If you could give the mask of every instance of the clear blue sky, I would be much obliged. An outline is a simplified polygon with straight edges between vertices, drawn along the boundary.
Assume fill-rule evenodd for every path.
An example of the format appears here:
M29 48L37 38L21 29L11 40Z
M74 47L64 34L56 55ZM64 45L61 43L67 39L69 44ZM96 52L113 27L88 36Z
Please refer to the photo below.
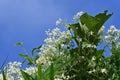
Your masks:
M23 52L21 48L13 46L16 42L20 42L20 41L24 42L24 45L29 54L31 52L32 48L36 47L42 44L43 44L43 40L45 39L46 35L45 36L45 31L49 28L51 29L56 27L55 23L58 18L64 18L62 19L72 20L73 17L77 12L82 11L90 13L92 15L94 15L105 10L109 10L109 13L113 12L114 14L107 22L105 25L106 29L112 24L116 25L118 29L120 25L120 2L119 0L0 0L0 66L3 62L3 61L9 53L8 63L10 61L21 61L21 57L18 56L19 53Z

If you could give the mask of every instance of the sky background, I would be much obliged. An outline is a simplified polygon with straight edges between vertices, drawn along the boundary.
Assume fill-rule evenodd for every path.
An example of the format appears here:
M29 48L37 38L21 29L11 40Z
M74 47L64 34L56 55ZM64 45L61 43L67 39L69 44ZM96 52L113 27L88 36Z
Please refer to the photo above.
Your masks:
M117 28L119 28L120 24L119 20L120 18L120 1L118 0L0 0L0 65L2 64L8 54L9 56L7 62L12 61L20 61L23 59L17 55L23 52L23 50L19 47L14 46L15 43L19 42L23 42L24 44L24 46L29 54L31 54L31 52L32 48L37 47L45 42L44 41L44 40L46 37L45 31L48 29L52 29L56 27L55 21L59 19L58 18L66 19L70 21L72 21L73 17L77 12L82 11L87 12L92 15L94 15L105 10L108 10L110 14L111 13L113 12L114 14L105 24L105 28L108 29L110 25L116 25ZM63 29L63 27L59 27L62 29Z

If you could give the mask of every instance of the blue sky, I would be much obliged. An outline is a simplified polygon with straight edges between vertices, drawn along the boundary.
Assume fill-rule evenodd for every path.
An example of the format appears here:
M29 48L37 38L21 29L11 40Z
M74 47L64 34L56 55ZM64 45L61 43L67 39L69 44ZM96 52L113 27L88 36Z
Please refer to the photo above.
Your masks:
M114 13L114 15L109 19L105 25L106 29L108 29L110 25L114 24L118 28L119 28L120 22L119 23L120 13L120 9L119 0L77 0L0 0L0 63L1 65L8 54L9 54L8 62L11 61L21 61L21 57L18 56L19 53L23 52L21 48L19 47L13 46L16 42L20 42L20 41L24 42L24 45L29 55L32 49L32 48L36 47L42 44L43 44L43 40L45 39L46 35L45 36L45 31L50 28L51 29L55 28L56 27L55 23L58 18L61 18L66 19L70 21L72 21L73 16L78 12L81 11L87 12L92 15L94 15L105 10L109 10L109 13Z

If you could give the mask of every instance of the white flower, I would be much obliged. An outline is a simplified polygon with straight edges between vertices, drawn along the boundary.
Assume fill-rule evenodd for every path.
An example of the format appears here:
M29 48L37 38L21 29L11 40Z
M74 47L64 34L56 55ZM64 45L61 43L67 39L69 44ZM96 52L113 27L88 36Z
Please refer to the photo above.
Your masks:
M62 20L60 17L56 22L56 26L60 25L61 26L68 26L67 23L68 23L67 20Z
M116 44L116 48L119 52L120 50L120 42L117 42Z
M69 80L71 78L68 76L66 76L63 74L59 75L55 75L54 79L55 77L55 80Z
M88 65L88 66L93 67L97 66L96 65L96 63L95 62L91 60Z
M89 74L93 73L91 72L93 71L88 71Z
M93 35L94 32L92 31L90 31L90 35Z
M87 43L88 42L83 42L82 47L83 48L96 48L96 45Z
M103 69L101 69L102 74L103 73L107 73L107 71L104 67Z
M97 70L93 69L93 73L94 72Z
M90 74L96 72L96 70L94 69L90 71L87 72Z
M29 74L29 75L33 74L37 72L37 67L29 67L25 69L25 72Z
M96 60L96 57L94 55L92 58L92 61Z
M56 21L56 25L60 25L63 24L63 20L60 18Z
M113 25L111 25L110 28L110 30L117 30L115 26Z
M88 44L87 47L90 48L96 48L96 45Z
M0 80L3 80L3 76L4 75L0 74Z
M80 16L84 14L84 13L85 12L82 11L78 12L75 16L74 14L73 20L77 22L80 20Z
M103 34L105 28L106 27L102 26L99 31L99 34Z
M83 59L86 57L82 56L80 57Z

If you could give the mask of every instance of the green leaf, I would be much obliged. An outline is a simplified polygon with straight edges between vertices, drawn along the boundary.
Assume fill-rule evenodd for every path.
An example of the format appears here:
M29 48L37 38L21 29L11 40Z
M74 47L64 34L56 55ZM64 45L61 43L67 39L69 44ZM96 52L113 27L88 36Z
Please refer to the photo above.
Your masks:
M33 57L34 53L38 48L33 48L32 51L32 55Z
M83 48L88 46L90 44L87 42L82 42L82 46Z
M41 64L38 64L38 78L36 79L40 80L44 80L43 79L42 67Z
M2 70L7 61L8 57L9 56L7 56L4 61L0 68L0 70Z
M90 14L84 13L80 18L81 23L86 25L89 30L94 32L97 33L98 33L98 32L103 25L113 14L114 13L110 14L107 15L107 11L107 10L103 12L105 13L101 13L95 16L95 17L88 15Z
M71 58L73 59L70 59L66 61L65 62L65 63L58 64L54 65L56 66L54 70L57 71L55 70L59 70L66 66L66 65L72 61L76 60L74 59L76 58Z
M54 75L60 74L62 71L59 71L64 67L70 62L74 60L74 58L67 60L63 63L60 63L65 56L67 56L67 53L66 53L62 55L58 58L57 59L53 64L54 66ZM44 78L49 78L49 75L51 70L51 66L50 66L45 70L44 74Z
M54 67L53 62L50 67L50 72L49 77L50 75L50 80L54 80Z
M34 80L29 74L21 70L20 71L22 75L25 80Z
M39 57L39 55L38 54L35 58L35 62Z
M54 65L59 65L62 63L58 63L63 59L64 55L61 55L60 57L55 60ZM49 77L50 70L51 66L50 66L45 70L44 75L45 78ZM55 73L57 72L58 74L58 70L59 69L55 70L54 74ZM56 68L57 66L54 67Z
M42 46L41 45L37 48L33 48L32 51L32 56L33 56L35 51L39 50Z
M2 71L3 79L3 80L7 80L6 77L6 75L4 71Z
M105 10L104 13L101 13L95 16L95 19L96 17L99 21L99 23L94 27L96 30L97 33L99 30L103 25L113 14L113 13L107 15L107 12L109 11Z
M75 37L79 36L80 37L83 39L87 39L86 38L88 35L89 30L88 29L86 26L87 25L82 25L81 23L77 23L75 24L70 24L70 26L74 32Z
M19 56L24 57L28 56L25 54L19 54Z
M95 55L98 57L102 57L104 54L105 50L103 49L99 49L101 50L97 50Z
M19 42L15 44L17 45L15 46L23 46L23 42Z
M97 25L99 22L99 20L98 19L94 17L89 15L90 14L84 13L80 18L81 23L86 25L89 30L94 32L94 28L93 27Z
M32 57L26 56L26 60L27 59L29 63L27 64L34 64L34 62L35 64L34 59L30 58Z
M35 62L35 60L27 55L25 54L20 54L18 55L24 58L26 58L24 59L28 61L28 64L34 64Z
M79 27L79 23L75 23L77 24L70 24L71 27L74 32L74 35L78 36L76 35L80 36L79 31L80 30Z

